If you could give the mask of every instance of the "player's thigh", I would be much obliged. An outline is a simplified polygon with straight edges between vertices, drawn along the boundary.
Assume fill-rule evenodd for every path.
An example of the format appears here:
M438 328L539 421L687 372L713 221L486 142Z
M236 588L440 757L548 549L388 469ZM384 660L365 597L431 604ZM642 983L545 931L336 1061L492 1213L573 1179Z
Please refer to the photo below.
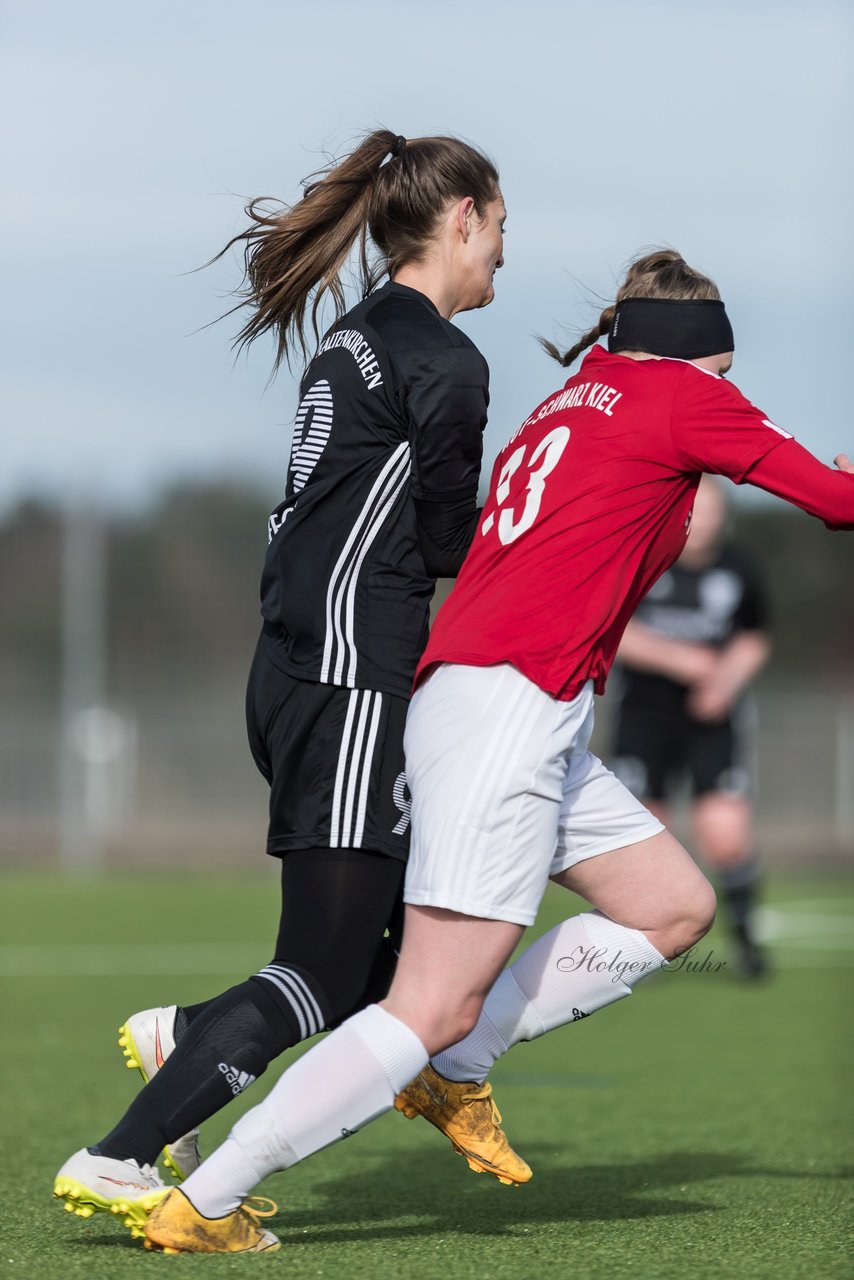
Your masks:
M343 848L313 848L306 850L294 850L282 856L281 884L282 902L279 930L274 958L315 971L321 962L332 977L337 970L343 979L349 977L347 966L359 969L369 966L395 911L401 894L405 865L401 860L371 850Z
M577 863L554 875L553 880L579 895L617 923L652 935L669 931L675 923L688 919L703 930L714 917L715 902L712 887L683 846L665 829L638 842L611 850Z
M672 822L672 811L670 806L665 802L651 799L647 799L644 803L649 812L665 827L670 827Z
M662 831L662 824L593 753L587 751L571 756L564 779L556 845L550 867L550 875L555 880L562 872L626 846L635 845Z

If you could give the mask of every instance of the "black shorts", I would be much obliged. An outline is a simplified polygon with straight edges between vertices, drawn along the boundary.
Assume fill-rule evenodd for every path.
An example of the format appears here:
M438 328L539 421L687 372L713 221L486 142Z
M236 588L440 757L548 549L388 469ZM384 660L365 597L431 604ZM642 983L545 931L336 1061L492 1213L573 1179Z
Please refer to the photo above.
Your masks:
M253 758L271 788L267 853L280 856L294 849L325 847L363 848L405 860L409 849L410 798L405 779L403 737L408 701L380 691L344 688L299 680L285 672L273 662L274 644L262 632L250 673L247 692L247 727Z
M694 797L712 793L747 795L751 789L749 762L749 738L743 713L716 723L694 720L683 711L623 703L618 713L613 757L609 763L612 770L628 789L641 800L664 800L680 782L686 780Z

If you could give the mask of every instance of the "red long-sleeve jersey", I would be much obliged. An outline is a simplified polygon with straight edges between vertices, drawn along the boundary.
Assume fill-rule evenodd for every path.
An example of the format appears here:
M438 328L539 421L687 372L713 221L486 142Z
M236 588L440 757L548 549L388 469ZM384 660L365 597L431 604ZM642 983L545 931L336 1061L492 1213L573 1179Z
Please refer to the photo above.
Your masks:
M567 383L538 407L499 454L478 531L453 591L439 613L418 673L441 661L472 665L512 664L541 688L560 699L572 699L589 678L601 694L625 625L654 581L680 556L689 527L694 495L702 472L725 475L739 484L747 480L780 494L838 527L854 527L854 476L824 468L727 381L686 361L670 359L633 360L595 347Z

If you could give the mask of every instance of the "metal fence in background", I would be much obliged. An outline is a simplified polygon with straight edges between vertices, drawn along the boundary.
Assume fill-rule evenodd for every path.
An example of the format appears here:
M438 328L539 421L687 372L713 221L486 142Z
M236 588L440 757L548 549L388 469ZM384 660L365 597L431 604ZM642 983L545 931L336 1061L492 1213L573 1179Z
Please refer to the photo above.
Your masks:
M784 693L759 692L752 697L748 711L751 769L754 778L757 843L761 856L769 865L854 867L854 698L837 698L827 693L801 689ZM605 697L593 746L607 758L610 705ZM691 846L683 808L674 825L676 834Z
M208 704L175 710L148 704L132 709L89 707L68 716L12 712L0 716L0 862L7 866L57 867L80 872L105 866L144 868L251 865L264 848L267 791L250 758L236 708L215 708ZM767 864L815 866L854 864L854 699L839 700L826 693L801 691L757 695L758 833L762 852ZM604 700L594 747L605 754L609 705Z

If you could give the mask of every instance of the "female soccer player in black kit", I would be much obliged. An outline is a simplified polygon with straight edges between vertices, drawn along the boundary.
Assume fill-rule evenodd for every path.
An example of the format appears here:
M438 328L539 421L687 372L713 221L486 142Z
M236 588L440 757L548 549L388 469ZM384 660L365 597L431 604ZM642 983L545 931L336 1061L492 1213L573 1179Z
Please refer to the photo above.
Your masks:
M113 1132L67 1161L56 1178L55 1194L84 1217L99 1209L125 1213L128 1226L141 1223L164 1189L153 1163L164 1146L174 1173L183 1178L199 1164L195 1128L258 1077L278 1054L385 994L394 961L382 942L400 897L409 833L409 801L404 772L403 727L415 669L427 639L429 606L437 576L455 575L473 537L489 371L477 348L449 319L493 301L493 274L503 263L504 204L495 167L477 149L449 137L406 139L383 130L372 133L341 163L325 171L291 209L250 203L251 226L234 240L244 244L247 320L237 340L243 346L269 330L277 336L277 363L307 349L309 320L316 346L301 383L284 501L273 511L261 587L262 630L249 679L246 709L251 750L271 789L267 851L282 860L282 915L270 964L218 998L188 1009L171 1006L135 1014L121 1030L126 1057L149 1081ZM345 315L340 273L358 241L364 298ZM324 295L332 295L338 319L321 339L317 319ZM382 270L368 264L367 235L382 254ZM478 1100L493 1115L487 1089Z

